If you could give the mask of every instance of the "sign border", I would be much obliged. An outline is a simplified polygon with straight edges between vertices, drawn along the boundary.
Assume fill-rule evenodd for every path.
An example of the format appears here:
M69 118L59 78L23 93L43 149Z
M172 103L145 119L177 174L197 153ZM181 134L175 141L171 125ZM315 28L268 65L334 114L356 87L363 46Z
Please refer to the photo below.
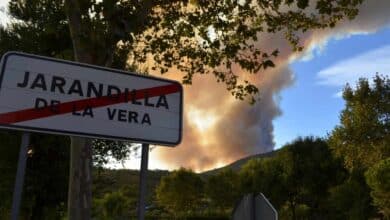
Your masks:
M2 55L0 62L1 67L0 78L0 93L2 86L4 73L7 61L9 57L14 55L21 56L60 63L76 66L90 68L98 70L109 71L113 73L136 77L150 79L172 83L178 85L180 89L179 91L180 95L179 124L179 136L177 141L173 142L162 141L138 138L127 138L115 136L107 135L95 134L80 132L65 131L60 129L34 128L24 126L0 123L0 128L5 128L26 131L38 132L42 132L52 134L67 135L92 138L103 139L117 140L124 141L129 141L137 143L146 143L158 145L170 146L174 146L180 144L182 140L183 118L183 86L179 82L172 80L157 77L153 76L149 76L141 75L131 72L99 66L71 61L58 59L49 57L30 54L21 52L13 51L9 51Z

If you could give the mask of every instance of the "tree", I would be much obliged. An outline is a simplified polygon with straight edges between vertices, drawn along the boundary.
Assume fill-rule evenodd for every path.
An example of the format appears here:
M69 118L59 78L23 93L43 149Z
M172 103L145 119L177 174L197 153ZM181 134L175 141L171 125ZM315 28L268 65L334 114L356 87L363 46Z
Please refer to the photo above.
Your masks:
M64 217L66 209L65 203L67 196L69 164L69 147L69 140L67 137L55 135L37 134L33 134L30 141L29 157L27 163L26 177L25 186L25 197L29 198L32 202L31 213L30 219L51 219Z
M205 187L205 192L207 197L210 198L212 207L218 208L223 211L226 211L226 209L232 209L237 201L238 201L239 197L238 175L230 169L224 170L208 178Z
M128 59L135 64L144 64L150 55L154 62L150 68L158 70L163 74L171 67L175 67L183 72L183 82L190 84L194 75L211 73L220 81L226 84L227 88L237 98L258 94L258 89L252 82L240 80L233 66L235 65L248 73L257 73L264 69L274 66L273 59L278 56L278 50L262 50L254 45L260 33L284 33L286 40L291 43L293 50L301 50L298 34L314 29L334 27L336 23L346 17L352 19L357 15L359 6L364 0L352 0L332 2L321 0L314 3L304 0L282 0L278 1L258 0L237 1L239 0L219 1L193 0L189 1L146 0L138 1L106 0L102 1L88 0L15 0L10 3L10 14L20 21L12 24L8 30L2 29L2 38L17 41L10 44L20 48L21 38L31 37L30 44L24 44L23 51L32 51L31 46L38 46L38 51L67 59L84 59L86 63L121 68L126 67ZM72 45L76 54L72 54Z
M41 1L36 0L32 1L11 1L9 5L10 15L18 21L10 24L8 28L0 27L0 54L4 54L6 51L15 50L70 60L74 60L72 43L64 9L64 3L62 0L50 1ZM96 141L96 147L94 150L95 161L99 166L107 162L103 159L107 152L112 152L112 157L122 159L125 151L129 149L128 145L118 144L112 149L112 143L106 141L107 146L102 146L100 141ZM81 147L73 146L72 167L73 173L77 173L77 170L90 170L90 164L84 164L89 168L79 169L76 159L80 153ZM121 54L120 48L115 54L112 66L117 68L126 69L125 62L120 63L117 58L128 54ZM90 181L83 181L77 188L83 187L90 196ZM70 194L70 198L78 198L78 190L71 185L69 190ZM71 202L75 207L68 209L77 213L79 209L84 206L75 202ZM91 162L91 149L86 149L88 160L82 160ZM40 179L44 174L43 172L38 172L36 178ZM42 152L36 152L35 155L39 157L45 155L38 155ZM71 174L70 183L74 179ZM79 202L84 201L81 196ZM89 217L89 210L85 215ZM90 202L84 203L90 206ZM124 57L120 60L126 60ZM47 178L41 178L43 181ZM45 207L39 207L40 210ZM57 146L50 146L54 148Z
M15 0L10 2L10 12L18 21L11 25L7 30L1 29L2 48L21 49L25 51L37 51L41 54L71 59L81 62L104 66L125 68L129 57L134 65L145 63L150 57L153 61L151 68L165 74L172 66L183 72L183 83L191 84L194 74L213 74L217 80L225 84L228 90L238 99L250 98L251 102L255 101L254 96L258 94L258 89L252 82L239 79L236 70L243 70L252 74L274 66L273 59L279 54L277 49L268 51L255 47L254 43L262 32L271 33L282 32L295 50L301 50L298 34L311 29L333 27L337 22L345 17L354 18L358 12L357 7L363 0L332 1L320 0L310 4L308 0L287 0L283 1L253 0L241 1L237 0L221 1L195 0L188 1L168 0L143 0L139 1L107 0L100 1L90 0ZM69 203L70 219L88 219L91 200L91 186L90 171L92 160L91 140L71 137L71 158L69 188ZM24 40L31 43L27 45Z
M285 182L283 174L283 168L281 162L276 158L262 158L260 159L253 159L247 162L240 171L239 175L240 183L240 190L241 194L258 193L262 193L267 196L274 207L279 210L282 207L286 200L287 191L285 185L284 187Z
M292 218L295 219L295 209L299 204L303 204L309 207L308 216L310 218L318 218L327 214L324 211L328 190L332 186L342 181L344 174L341 163L333 158L330 148L324 140L317 138L307 137L305 138L299 138L283 147L278 156L282 164L284 172L284 179L288 197L287 199L289 208L292 214Z
M367 183L371 189L371 196L373 199L374 205L378 207L381 213L388 219L390 218L390 157L379 162L368 169L365 174Z
M248 162L242 169L240 173L240 177L242 186L242 192L246 193L257 192L262 192L269 198L271 203L279 210L285 210L285 215L292 219L300 219L302 218L315 219L326 216L326 205L329 188L343 180L342 164L333 158L330 150L326 142L321 139L310 137L296 139L291 143L286 145L271 158L255 159ZM300 209L305 213L297 213Z
M23 193L22 208L21 215L28 219L36 220L41 219L58 219L63 217L66 210L65 202L67 197L67 175L69 168L68 164L69 154L68 142L66 137L53 135L32 134L28 154L26 169L26 175ZM17 164L20 140L20 132L10 131L0 133L1 146L0 147L0 194L2 201L0 204L0 219L8 219L10 215L11 202Z
M369 185L367 187L366 178L368 181L368 176L364 179L364 172L381 160L388 158L390 154L390 82L389 78L376 75L371 84L367 79L361 78L354 89L347 84L343 92L343 97L346 103L345 109L341 112L340 119L340 123L329 135L328 142L335 156L343 160L344 166L349 172L345 182L331 189L330 203L334 204L332 209L334 213L338 213L335 218L340 219L365 219L375 216L371 202ZM375 171L371 171L370 180L373 180ZM374 192L370 193L374 199Z
M198 209L203 196L203 182L198 175L189 170L188 170L182 168L178 170L173 172L166 176L162 177L160 184L156 187L156 193L157 203L169 211L176 216L181 216Z
M106 164L110 163L110 160L121 161L125 159L130 157L130 154L135 152L139 149L139 145L136 145L131 143L119 141L112 141L106 140L97 139L93 140L93 158L94 166L98 168L99 168L99 172Z
M346 103L345 109L341 112L340 119L340 124L331 133L329 139L329 143L336 156L343 158L346 167L352 172L361 170L363 171L379 161L390 157L390 79L387 77L383 77L376 75L371 86L367 79L360 79L354 89L347 85L344 90L343 97Z
M345 181L335 186L332 186L329 190L330 193L327 199L327 210L329 210L329 219L337 219L342 220L346 219L355 220L359 220L370 219L375 214L372 206L371 205L371 199L369 193L369 189L364 180L361 176L355 175L357 176L346 176Z
M129 214L130 210L129 209L130 201L128 197L120 190L112 192L106 193L102 199L96 201L99 215L97 215L99 219L108 219L106 220L115 219L129 219Z
M0 146L0 197L2 198L2 202L0 204L0 219L5 219L9 218L10 214L10 209L12 201L12 194L13 186L15 178L16 168L16 163L18 156L20 137L19 133L15 132L7 131L2 131L0 134L1 145Z

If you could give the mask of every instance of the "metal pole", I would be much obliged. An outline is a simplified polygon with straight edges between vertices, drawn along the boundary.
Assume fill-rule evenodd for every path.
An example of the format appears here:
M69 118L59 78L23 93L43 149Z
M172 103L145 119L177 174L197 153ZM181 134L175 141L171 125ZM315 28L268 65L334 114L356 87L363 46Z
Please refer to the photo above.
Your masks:
M16 220L18 219L21 200L23 188L24 179L26 166L27 154L28 147L30 139L30 133L28 132L23 132L21 140L20 150L19 155L17 171L14 189L12 207L11 214L11 218L12 220Z
M147 176L148 164L149 144L142 144L141 166L140 174L139 191L139 196L138 215L138 220L144 220L145 217L146 193Z

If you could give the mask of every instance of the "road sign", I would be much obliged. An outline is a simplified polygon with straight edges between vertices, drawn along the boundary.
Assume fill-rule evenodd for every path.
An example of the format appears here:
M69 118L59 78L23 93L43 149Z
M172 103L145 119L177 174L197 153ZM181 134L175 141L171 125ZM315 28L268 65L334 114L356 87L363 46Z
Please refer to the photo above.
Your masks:
M163 145L176 145L180 143L182 134L182 103L183 95L181 86L178 82L159 78L139 75L119 70L22 53L16 52L8 52L2 57L0 81L0 127L5 128L80 136L120 140L126 140Z
M277 220L278 218L278 214L276 210L269 201L264 195L265 194L261 193L255 197L255 213L256 219L273 220Z
M248 194L244 196L236 206L233 211L233 215L232 219L235 220L278 220L278 213L272 205L265 196L261 193L257 195L253 193L252 194Z

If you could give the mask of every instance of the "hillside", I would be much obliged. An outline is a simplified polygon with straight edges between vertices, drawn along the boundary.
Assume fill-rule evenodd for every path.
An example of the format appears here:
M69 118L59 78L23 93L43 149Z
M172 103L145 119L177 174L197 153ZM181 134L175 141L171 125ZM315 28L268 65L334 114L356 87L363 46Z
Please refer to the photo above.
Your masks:
M126 186L133 188L136 192L138 190L139 174L139 170L127 170L121 169L117 170L113 169L104 169L99 172L95 169L94 176L95 174L94 189L94 196L101 197L106 193L114 191ZM207 178L208 176L213 175L225 169L232 169L233 171L237 171L247 162L252 159L266 158L274 156L277 151L273 151L262 154L259 154L246 157L238 160L226 166L220 168L214 169L200 173L199 174L203 177ZM169 171L153 170L149 170L147 176L147 186L148 198L150 199L153 194L156 187L160 181L161 177L169 174Z
M275 150L273 151L272 151L265 153L253 155L240 159L226 166L219 168L214 169L201 173L201 175L207 176L212 175L226 169L230 169L234 171L239 171L243 165L247 162L252 159L255 159L266 158L274 156L279 150Z
M112 192L120 189L124 187L129 187L136 192L138 192L139 182L139 170L131 170L121 169L117 170L113 169L104 169L99 172L95 169L94 176L95 174L94 185L94 191L93 189L94 196L99 197L103 196L106 193ZM161 177L170 173L167 171L153 170L149 170L147 176L147 196L149 200L152 196L156 187L160 181Z

